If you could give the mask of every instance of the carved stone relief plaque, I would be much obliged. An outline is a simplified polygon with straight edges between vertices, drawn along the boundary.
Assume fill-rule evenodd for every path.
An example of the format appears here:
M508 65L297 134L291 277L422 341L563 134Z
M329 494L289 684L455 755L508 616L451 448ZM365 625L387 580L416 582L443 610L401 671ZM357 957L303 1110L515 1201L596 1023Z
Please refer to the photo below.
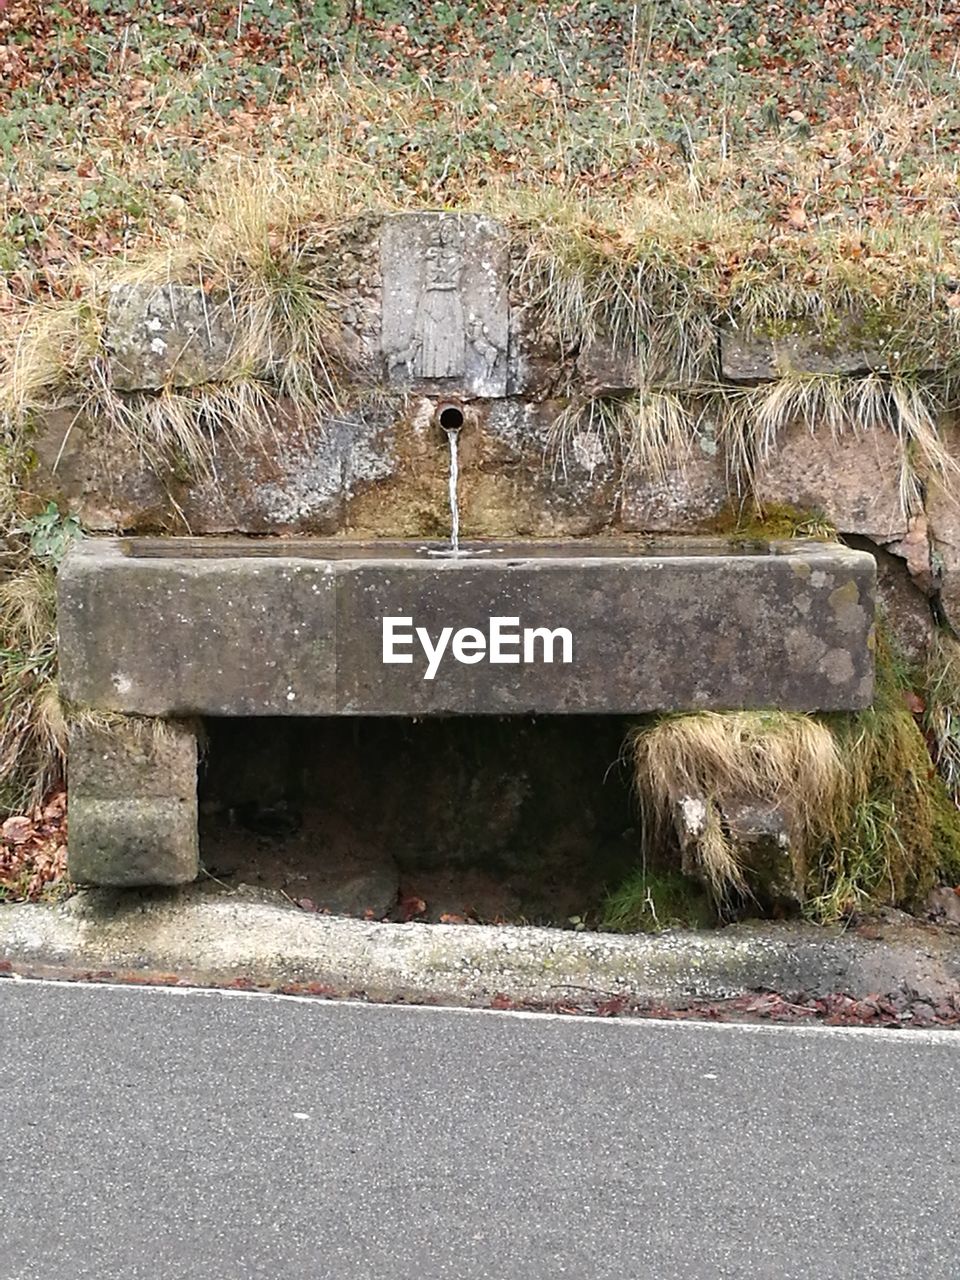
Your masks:
M411 213L391 216L384 220L381 242L383 302L382 349L390 384L487 398L504 397L507 387L508 310L507 287L509 260L506 234L500 224L478 215L450 213Z

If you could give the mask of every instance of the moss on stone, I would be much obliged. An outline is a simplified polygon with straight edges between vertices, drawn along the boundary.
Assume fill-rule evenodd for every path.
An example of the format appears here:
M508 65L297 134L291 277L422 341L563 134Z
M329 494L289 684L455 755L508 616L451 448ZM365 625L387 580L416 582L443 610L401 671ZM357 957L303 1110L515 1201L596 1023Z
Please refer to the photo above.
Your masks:
M801 538L811 538L827 541L836 539L836 530L822 512L817 510L805 510L786 504L766 504L762 507L751 503L731 505L714 520L713 529L717 534L729 536L737 541L756 542L779 541Z
M808 883L808 911L817 918L833 919L864 903L916 907L940 877L955 880L960 874L960 814L935 766L924 733L912 708L917 704L912 672L897 653L890 638L880 630L876 651L877 685L873 707L854 715L829 718L851 778L850 800L846 823L841 824L811 867Z

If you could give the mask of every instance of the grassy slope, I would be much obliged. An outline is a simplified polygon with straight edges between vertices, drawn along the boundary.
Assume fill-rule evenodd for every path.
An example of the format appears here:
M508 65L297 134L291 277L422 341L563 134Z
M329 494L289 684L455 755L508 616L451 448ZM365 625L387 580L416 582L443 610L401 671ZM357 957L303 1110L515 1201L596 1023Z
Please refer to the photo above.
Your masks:
M9 177L0 183L0 265L13 298L61 290L74 261L126 249L184 225L205 171L232 155L267 159L284 167L331 212L373 204L508 205L542 216L574 196L579 214L630 238L631 203L665 199L680 219L676 234L693 259L707 257L728 273L783 253L817 275L819 239L827 235L853 266L884 255L914 263L918 248L949 284L959 278L956 201L960 6L953 0L755 4L744 0L599 0L593 3L436 3L414 7L392 0L348 4L281 0L172 4L164 0L79 0L43 5L13 1L0 11L0 153Z
M518 228L530 250L521 275L564 347L590 341L596 330L649 339L647 382L656 394L616 408L631 419L617 429L653 439L639 460L658 459L680 411L668 394L673 380L711 382L700 367L717 319L780 325L811 315L828 334L853 310L901 383L871 380L723 392L734 457L765 450L785 417L812 414L844 422L873 414L904 421L903 443L943 471L933 419L960 399L960 225L957 201L958 0L925 0L908 13L892 2L751 5L737 0L597 0L590 4L430 4L413 20L400 3L295 4L282 0L171 6L164 0L77 0L41 7L13 2L0 10L0 141L9 175L0 193L0 368L12 367L0 410L19 416L89 367L98 346L104 276L179 277L247 297L260 338L279 312L302 314L302 247L324 227L373 207L485 207ZM918 398L912 383L933 367L945 373ZM280 374L281 385L303 385L303 360ZM59 304L55 316L29 305L39 299Z

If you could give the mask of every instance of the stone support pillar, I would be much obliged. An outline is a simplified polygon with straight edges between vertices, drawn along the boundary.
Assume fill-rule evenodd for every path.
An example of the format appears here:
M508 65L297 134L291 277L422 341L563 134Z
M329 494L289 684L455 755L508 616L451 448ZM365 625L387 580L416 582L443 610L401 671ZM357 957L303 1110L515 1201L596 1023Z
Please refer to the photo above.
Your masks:
M76 883L110 886L173 885L194 881L198 873L197 735L189 724L159 719L119 718L108 725L77 725L72 732L69 747L69 874Z

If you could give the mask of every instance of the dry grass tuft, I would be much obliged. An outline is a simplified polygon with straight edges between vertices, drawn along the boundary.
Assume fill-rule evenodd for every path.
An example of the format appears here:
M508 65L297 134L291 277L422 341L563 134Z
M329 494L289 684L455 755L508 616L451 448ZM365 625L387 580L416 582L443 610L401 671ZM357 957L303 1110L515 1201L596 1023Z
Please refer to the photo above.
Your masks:
M166 279L195 284L226 299L238 337L226 378L255 371L273 380L280 396L288 396L303 410L338 404L352 364L341 340L340 313L343 303L337 242L336 202L323 201L314 184L293 181L280 167L239 160L214 169L201 189L187 229L170 237L152 263L151 272Z
M640 475L661 478L673 470L682 470L690 456L695 436L695 415L680 395L670 391L650 390L627 395L596 397L569 402L551 424L548 447L553 457L555 468L566 474L570 458L578 456L619 462L624 477Z
M260 437L271 421L279 397L287 398L304 421L338 409L355 365L341 338L338 229L314 189L290 181L278 167L239 162L215 169L200 190L187 227L166 234L161 244L134 258L86 264L70 283L71 298L22 306L0 316L0 416L12 438L22 435L31 413L52 407L66 399L80 403L83 413L132 442L150 466L168 470L172 460L194 474L211 476L217 440L239 448ZM175 282L199 285L227 311L236 337L228 361L215 385L129 394L116 391L110 384L103 343L105 301L110 285L133 282L158 284Z
M182 389L164 389L158 392L118 393L112 389L98 361L95 387L88 392L79 409L103 438L116 437L129 443L158 474L181 473L193 479L216 480L215 456L217 449L225 447L239 453L261 444L273 430L278 410L276 389L264 380L243 379Z
M7 811L22 811L36 806L63 775L67 735L67 721L56 686L57 665L55 576L49 568L29 564L0 583L0 807Z
M15 426L31 411L54 404L70 382L82 383L99 348L102 323L95 300L85 298L81 301L37 302L0 317L0 418Z
M913 905L922 900L940 875L955 884L960 877L960 814L956 803L960 758L957 706L960 699L960 644L943 636L926 677L927 696L923 724L918 723L912 674L900 663L883 634L877 652L877 683L874 705L857 715L821 717L775 713L704 713L667 717L634 733L632 748L649 854L676 845L675 808L687 796L706 804L705 820L694 849L717 906L750 895L749 875L723 825L722 804L748 798L779 807L787 818L794 882L802 894L805 913L820 921L837 921L869 905ZM931 745L943 776L938 774L931 756Z
M729 245L734 230L709 211L695 210L667 191L660 202L636 198L625 209L604 209L604 221L595 221L592 207L544 192L544 207L534 212L530 194L520 201L501 196L501 215L528 238L516 269L515 284L566 352L604 343L634 358L648 383L668 387L712 380L715 372L715 319L719 308L720 277L709 257L697 263L692 244Z
M845 799L845 772L835 738L826 726L808 716L788 713L702 713L666 717L636 732L632 741L636 785L645 819L648 840L658 844L673 834L675 809L686 797L704 801L707 807L705 823L696 847L704 877L718 903L750 891L735 847L723 827L719 803L725 798L751 797L784 807L791 825L791 851L797 858L821 841L840 820L839 811Z
M900 495L905 514L913 514L920 509L921 495L917 471L949 480L960 477L960 468L942 440L937 424L947 405L947 389L943 381L872 374L862 376L792 375L748 388L723 387L714 393L714 402L725 446L735 466L747 477L775 451L782 431L791 426L803 423L811 433L824 430L836 437L888 430L896 436L900 458Z
M141 733L167 733L164 723L127 717L63 704L57 687L56 580L53 567L35 560L23 560L0 581L0 813L22 814L34 811L64 778L69 734L74 727L95 727L109 733L119 722Z

